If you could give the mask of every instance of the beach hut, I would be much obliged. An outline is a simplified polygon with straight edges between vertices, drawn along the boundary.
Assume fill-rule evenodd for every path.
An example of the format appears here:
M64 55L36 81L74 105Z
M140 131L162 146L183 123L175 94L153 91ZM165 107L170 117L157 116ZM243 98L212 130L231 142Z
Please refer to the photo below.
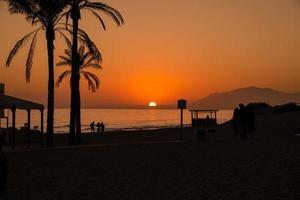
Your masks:
M191 114L192 126L208 126L217 125L217 114L218 110L189 110Z
M0 118L6 118L7 122L9 118L4 116L4 109L8 109L11 110L12 114L12 136L11 145L12 149L15 149L15 145L16 127L16 110L18 109L27 111L27 147L30 147L30 139L31 115L31 111L34 110L38 110L41 112L40 119L41 142L41 146L43 146L43 127L44 105L18 98L6 95L5 92L5 86L4 84L0 84L0 110L2 110L0 113L1 114Z
M195 127L196 132L198 141L199 140L205 140L206 136L206 132L214 132L216 131L215 127L217 124L217 114L218 110L189 110L191 114L191 116L192 126Z

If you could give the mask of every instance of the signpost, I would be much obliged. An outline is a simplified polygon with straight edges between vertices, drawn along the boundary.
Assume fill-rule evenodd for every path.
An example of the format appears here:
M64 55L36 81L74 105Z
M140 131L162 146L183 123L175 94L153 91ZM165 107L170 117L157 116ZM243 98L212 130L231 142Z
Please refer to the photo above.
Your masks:
M187 104L186 100L182 99L181 99L179 100L178 101L178 109L180 109L180 140L183 140L183 110L187 108Z

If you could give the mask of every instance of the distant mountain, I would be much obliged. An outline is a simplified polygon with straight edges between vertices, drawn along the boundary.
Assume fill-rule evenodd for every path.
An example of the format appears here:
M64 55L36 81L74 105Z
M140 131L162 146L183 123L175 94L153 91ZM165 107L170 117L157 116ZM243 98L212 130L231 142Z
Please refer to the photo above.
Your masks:
M246 88L242 88L227 92L221 93L215 93L208 96L191 104L190 108L209 109L232 109L241 103L247 104L253 102L263 102L267 103L271 105L277 105L292 102L300 103L300 93L290 93L278 91L271 89L267 88L249 87Z

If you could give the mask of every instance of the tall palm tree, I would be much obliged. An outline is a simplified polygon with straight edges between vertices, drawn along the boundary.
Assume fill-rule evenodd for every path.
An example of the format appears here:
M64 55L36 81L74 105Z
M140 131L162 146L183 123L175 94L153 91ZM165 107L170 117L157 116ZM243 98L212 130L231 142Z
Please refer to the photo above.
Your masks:
M56 27L57 27L62 16L61 15L64 9L67 5L67 0L4 0L8 3L9 9L10 14L21 14L25 16L26 20L34 26L38 26L38 28L26 35L21 39L17 42L11 51L7 59L6 66L10 65L12 60L18 51L28 39L32 38L32 39L26 62L26 79L29 83L31 69L33 62L33 57L36 44L37 37L38 31L44 30L47 42L48 62L48 101L47 124L47 146L53 146L54 103L54 44Z
M81 135L81 129L80 102L80 98L79 81L80 75L79 61L77 51L78 47L79 21L81 18L81 10L87 10L91 12L99 21L104 30L106 30L106 27L104 21L98 12L103 13L111 17L118 26L125 24L122 15L115 9L103 3L99 2L92 2L88 0L68 0L71 7L69 11L66 14L67 24L70 17L71 17L73 24L72 23L73 28L72 32L73 36L72 57L71 82L71 101L70 124L70 144L74 144L74 138L76 131L79 136ZM98 60L101 58L94 54L94 59Z
M102 68L99 62L90 51L86 52L84 46L80 46L78 51L77 53L78 57L79 75L79 80L81 75L82 76L87 80L88 84L88 87L94 94L99 87L100 83L100 82L99 78L94 74L92 72L86 71L86 69L91 68L98 69L102 69ZM61 61L57 63L57 66L67 66L71 68L72 66L72 46L70 42L68 46L68 49L65 50L65 54L64 56L60 56L61 60ZM71 75L72 73L71 69L64 71L58 78L56 82L56 86L59 87L60 83L67 77ZM78 140L82 142L82 136L80 133L78 136Z
M88 84L88 89L95 93L97 89L98 89L100 85L100 81L98 77L94 74L92 72L86 71L86 69L91 68L98 69L102 69L102 68L98 60L94 58L93 54L89 51L86 51L84 46L81 45L78 50L77 55L78 53L78 58L79 72L80 76L82 76L87 80ZM56 82L56 86L59 87L59 86L65 78L71 75L72 57L72 46L70 46L66 49L64 53L66 55L62 56L58 56L62 59L57 64L57 66L67 66L71 68L67 70L60 74Z

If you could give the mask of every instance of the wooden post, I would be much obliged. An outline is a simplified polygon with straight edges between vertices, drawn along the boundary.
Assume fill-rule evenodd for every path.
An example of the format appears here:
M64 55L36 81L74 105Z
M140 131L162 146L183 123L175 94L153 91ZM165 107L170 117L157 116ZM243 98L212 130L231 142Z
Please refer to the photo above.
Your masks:
M31 136L31 129L30 131L31 127L31 110L28 109L27 112L27 148L30 148L31 146L30 138Z
M181 110L181 115L180 124L181 124L180 127L181 125L180 130L180 140L183 140L183 108L179 109Z
M41 147L44 147L44 135L43 131L44 119L44 110L43 109L39 111L41 111L41 125L40 123L41 131Z
M13 151L15 148L15 142L16 126L16 109L14 106L12 109L11 107L12 115L12 130L13 128L12 133L12 143L11 145Z
M187 105L186 107L186 100L182 99L180 99L179 101L178 99L177 105L178 103L177 108L180 109L180 140L183 140L183 109L186 109Z
M6 118L5 116L6 120L6 127L8 130L9 126L9 112Z

